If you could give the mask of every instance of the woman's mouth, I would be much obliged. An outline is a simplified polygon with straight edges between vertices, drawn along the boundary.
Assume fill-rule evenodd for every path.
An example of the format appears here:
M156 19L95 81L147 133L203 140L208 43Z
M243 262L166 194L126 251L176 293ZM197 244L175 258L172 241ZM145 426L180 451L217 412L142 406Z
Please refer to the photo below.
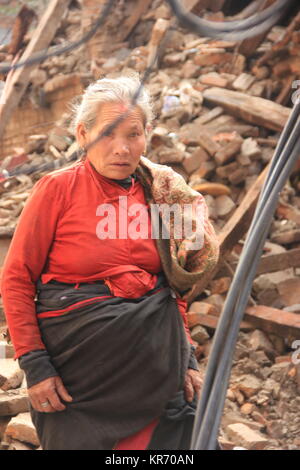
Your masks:
M118 163L113 163L110 165L116 166L123 167L126 166L124 167L129 166L131 165L128 163L120 163L116 162Z

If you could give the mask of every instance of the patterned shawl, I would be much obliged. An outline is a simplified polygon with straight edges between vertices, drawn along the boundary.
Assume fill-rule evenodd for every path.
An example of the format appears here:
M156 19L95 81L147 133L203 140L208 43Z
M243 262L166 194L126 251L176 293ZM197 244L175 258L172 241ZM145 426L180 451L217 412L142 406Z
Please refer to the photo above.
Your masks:
M156 164L142 156L136 171L140 181L144 188L147 204L164 204L170 206L175 204L183 216L187 217L186 204L191 208L188 221L195 232L185 238L182 230L183 237L178 238L176 220L170 212L169 237L162 236L162 228L164 224L164 216L160 214L159 236L156 241L163 268L169 283L179 296L185 300L194 293L197 281L202 281L213 269L217 263L219 256L219 243L212 225L209 220L208 209L203 196L187 185L182 176L166 165ZM201 231L203 241L201 249L193 249L196 235Z

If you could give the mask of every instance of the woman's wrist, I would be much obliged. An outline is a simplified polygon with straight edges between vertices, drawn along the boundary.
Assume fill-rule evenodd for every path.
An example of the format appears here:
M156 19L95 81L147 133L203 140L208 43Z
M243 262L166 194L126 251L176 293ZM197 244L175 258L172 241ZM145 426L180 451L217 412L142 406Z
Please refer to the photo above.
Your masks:
M194 352L196 348L192 345L191 346L191 351L189 360L188 369L200 370L199 369L198 362Z
M54 367L52 363L49 355L46 350L34 350L23 355L18 358L19 365L22 370L24 370L26 377L27 387L29 388L38 383L50 377L59 375Z

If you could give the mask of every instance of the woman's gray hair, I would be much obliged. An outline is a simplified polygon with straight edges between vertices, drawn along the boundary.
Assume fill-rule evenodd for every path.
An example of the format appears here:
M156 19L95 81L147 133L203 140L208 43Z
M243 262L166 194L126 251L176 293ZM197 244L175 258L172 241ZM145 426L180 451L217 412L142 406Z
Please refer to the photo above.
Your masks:
M89 130L95 125L101 104L109 102L118 102L131 103L141 83L137 75L132 76L122 76L115 78L102 78L91 84L84 91L81 102L72 105L72 111L73 117L69 127L70 131L75 134L78 123L83 123L86 129ZM142 87L136 103L140 108L144 116L144 126L153 121L153 110L150 96L145 87Z

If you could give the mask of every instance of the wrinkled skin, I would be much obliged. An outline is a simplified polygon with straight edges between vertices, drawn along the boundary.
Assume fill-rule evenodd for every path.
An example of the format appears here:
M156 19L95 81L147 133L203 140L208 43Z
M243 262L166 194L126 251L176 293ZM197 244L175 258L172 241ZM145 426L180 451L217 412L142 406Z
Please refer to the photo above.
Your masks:
M145 152L146 144L146 132L143 114L140 107L136 106L129 111L128 116L109 134L99 140L87 150L87 157L98 172L103 176L113 179L121 179L126 178L136 170L141 156ZM102 131L107 129L110 125L124 113L128 111L128 104L110 102L101 105L96 123L88 132L82 122L78 124L76 133L78 142L81 147L86 147L99 137Z

